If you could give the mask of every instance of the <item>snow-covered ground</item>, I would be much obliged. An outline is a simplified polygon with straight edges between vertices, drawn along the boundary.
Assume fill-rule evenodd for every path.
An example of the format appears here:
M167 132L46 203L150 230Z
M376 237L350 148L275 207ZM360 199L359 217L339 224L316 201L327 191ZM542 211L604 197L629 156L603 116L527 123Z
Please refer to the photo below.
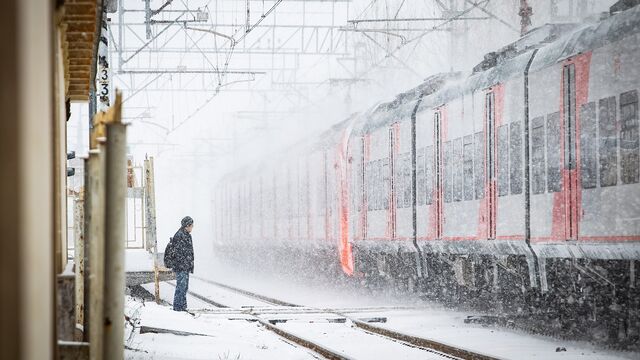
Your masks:
M277 326L299 337L319 344L335 353L344 354L346 358L361 359L444 359L442 355L429 352L362 331L351 325L349 321L335 322L336 314L317 312L301 314L292 309L267 304L212 285L194 278L190 283L195 283L193 291L218 303L233 307L228 309L213 307L189 295L188 299L189 307L195 315L178 316L174 313L166 317L160 309L153 313L141 313L131 316L140 320L139 326L143 326L208 335L217 328L227 326L222 324L225 320L229 323L228 332L245 331L247 326L256 328L265 331L263 325L256 321L256 312L262 320L278 320ZM131 347L148 352L127 350L135 355L137 359L153 353L155 358L171 358L170 349L153 343L153 337L139 341L134 340L148 335L138 331L132 333ZM297 359L298 353L285 356L277 351L267 354L256 354L253 348L249 348L247 352L238 350L237 356L243 359ZM160 294L164 301L171 303L173 286L167 283L161 283ZM149 291L153 290L153 284L146 284L142 286ZM272 338L279 339L278 335L271 333ZM243 327L238 327L237 322L244 323ZM164 312L171 311L164 306ZM210 327L215 323L214 330ZM255 328L248 332L255 332ZM235 346L235 342L229 346ZM264 345L269 348L273 346Z
M314 359L314 354L306 350L287 343L255 323L246 321L241 315L234 315L235 320L229 320L229 315L205 314L199 314L196 318L184 312L174 312L168 307L149 302L143 303L127 297L126 308L126 313L130 318L139 320L138 326L144 326L175 330L199 334L192 336L180 336L169 334L140 333L139 327L132 333L131 325L127 325L125 359L155 359L159 360L186 359L231 360L264 359Z
M398 332L441 342L503 359L640 359L637 353L618 352L599 349L588 343L562 340L511 330L474 324L465 324L463 320L470 314L463 311L453 311L415 298L382 293L373 294L363 291L316 284L292 283L283 278L274 278L266 274L244 274L240 272L217 269L191 277L189 290L228 308L217 308L203 300L188 295L188 306L196 315L174 312L167 306L141 302L128 298L127 313L137 324L134 332L128 327L126 359L304 359L318 357L314 353L289 343L267 329L256 320L256 315L265 320L278 320L277 327L355 359L419 359L440 358L439 354L432 354L418 348L412 348L352 327L348 318L344 323L335 322L340 313L355 318L386 318L386 322L372 324ZM299 308L277 306L207 283L204 278L304 306ZM154 327L198 334L190 336L181 336L170 334L140 334L140 326ZM160 283L161 298L168 303L172 302L175 287L168 283ZM144 288L153 293L154 284L144 284ZM326 311L313 309L332 309Z

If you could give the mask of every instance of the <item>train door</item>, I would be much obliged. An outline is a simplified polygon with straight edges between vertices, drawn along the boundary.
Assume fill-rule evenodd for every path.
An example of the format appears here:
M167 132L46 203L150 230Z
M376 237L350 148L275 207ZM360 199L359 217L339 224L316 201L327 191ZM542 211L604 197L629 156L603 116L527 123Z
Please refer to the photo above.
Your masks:
M484 236L488 239L495 239L496 233L496 218L497 196L497 158L496 125L496 104L495 93L490 89L485 95L485 112L484 116L485 122L484 126L485 150L485 200L482 211L484 213L483 220L485 227L485 232Z
M561 147L563 155L562 167L562 183L564 195L561 200L564 204L564 213L565 221L564 228L565 238L568 240L577 240L578 226L578 215L579 201L578 197L579 189L577 163L577 138L578 134L576 116L576 69L575 64L571 63L563 66L562 87L563 91L562 98L562 114L561 118L563 134L563 142Z
M432 212L432 221L429 223L432 224L434 238L439 239L442 237L443 223L443 170L443 163L442 159L443 155L442 140L442 115L439 109L434 113L433 142L433 164L432 169L434 169L433 184L433 190L434 194L433 201L435 205L435 211Z

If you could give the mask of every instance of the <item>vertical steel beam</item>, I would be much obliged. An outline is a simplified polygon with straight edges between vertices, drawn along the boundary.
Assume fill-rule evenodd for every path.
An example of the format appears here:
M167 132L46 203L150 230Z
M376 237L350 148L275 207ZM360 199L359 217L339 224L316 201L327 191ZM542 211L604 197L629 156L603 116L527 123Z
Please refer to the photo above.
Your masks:
M120 110L122 98L120 94L117 94L114 106L109 113L112 117L107 124L107 138L106 171L105 225L104 310L104 321L100 324L103 328L104 353L104 359L115 360L124 359L124 308L125 268L124 270L126 231L127 163L126 152L126 126L121 121Z

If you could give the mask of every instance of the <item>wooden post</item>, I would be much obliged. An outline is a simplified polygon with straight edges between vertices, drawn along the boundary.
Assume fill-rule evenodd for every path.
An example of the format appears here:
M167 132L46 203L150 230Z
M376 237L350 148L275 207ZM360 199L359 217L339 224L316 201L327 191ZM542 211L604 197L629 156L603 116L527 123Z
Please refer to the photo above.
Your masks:
M84 325L84 279L85 275L84 266L85 249L84 232L84 193L82 190L74 202L74 242L75 286L75 341L83 341Z
M154 292L156 303L160 304L159 283L158 252L157 245L156 222L155 201L154 178L154 171L153 156L149 159L145 159L144 163L145 171L145 199L146 229L146 242L145 247L149 250L151 250L153 255L154 277L155 290Z
M124 328L125 266L126 218L127 175L126 138L126 126L121 121L120 111L122 98L121 94L117 93L114 105L106 114L108 119L107 127L106 186L105 253L104 306L103 337L103 359L120 360L124 358Z

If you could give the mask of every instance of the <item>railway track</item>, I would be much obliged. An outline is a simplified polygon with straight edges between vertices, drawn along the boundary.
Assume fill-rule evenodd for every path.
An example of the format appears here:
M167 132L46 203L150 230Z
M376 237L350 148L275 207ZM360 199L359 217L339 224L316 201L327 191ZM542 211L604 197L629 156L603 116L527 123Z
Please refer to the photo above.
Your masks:
M346 331L354 332L354 335L378 336L388 342L392 342L416 351L424 351L424 358L433 359L458 359L491 360L496 358L487 355L474 352L449 344L401 333L371 324L374 322L384 322L387 318L373 318L361 319L345 314L361 311L371 311L377 308L371 308L341 309L324 309L303 306L210 280L194 277L196 286L190 286L189 294L203 302L212 305L215 309L206 309L202 312L229 313L241 313L251 316L251 320L258 322L266 329L297 345L308 349L327 359L354 359L343 352L336 350L334 346L327 345L327 341L318 341L310 339L314 337L300 335L304 329L295 331L283 327L287 323L314 323L322 322L343 324L341 330L345 332L345 325L351 325ZM304 318L295 320L290 316L301 316ZM389 310L389 307L376 307L381 310ZM234 298L229 293L235 294L243 298ZM213 291L218 296L211 296L209 290ZM242 303L251 303L249 306L237 305ZM206 290L204 284L210 288Z

